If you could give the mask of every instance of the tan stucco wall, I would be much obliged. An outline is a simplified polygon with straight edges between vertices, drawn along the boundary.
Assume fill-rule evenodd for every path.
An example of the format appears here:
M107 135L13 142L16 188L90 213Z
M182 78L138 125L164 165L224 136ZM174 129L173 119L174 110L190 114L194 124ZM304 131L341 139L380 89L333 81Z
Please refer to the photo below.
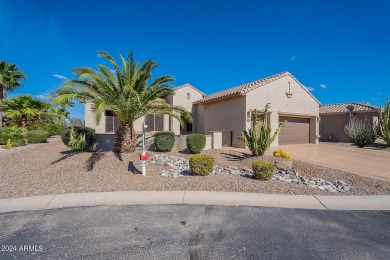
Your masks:
M324 114L319 117L321 117L319 131L320 137L321 135L320 141L329 142L329 141L334 142L332 141L348 142L347 136L344 131L344 127L349 123L349 115L345 114L334 114L328 115ZM354 113L354 116L361 120L366 118L371 125L375 124L378 119L378 114L375 112L371 113Z
M105 132L105 119L104 114L102 117L99 123L100 124L96 124L96 118L95 114L91 109L91 103L86 103L85 106L85 126L88 127L95 129L96 133L99 134L104 134Z
M194 105L195 113L193 116L193 119L196 123L194 125L193 131L196 133L200 133L204 134L204 106L201 104L196 104L198 105Z
M112 133L106 133L105 130L105 116L103 115L98 125L97 126L95 118L95 114L91 109L91 104L86 102L85 107L85 126L88 127L92 128L96 130L96 134L114 134ZM137 119L134 123L134 127L136 131L141 131L142 129L142 123L144 120L143 116L142 118Z
M171 105L178 106L182 106L188 110L193 115L193 119L195 119L194 115L196 114L196 109L194 105L193 107L193 102L199 100L204 96L199 92L197 91L193 88L185 86L185 87L180 88L175 90L175 94L172 98L172 96L167 97L166 99ZM176 136L180 134L180 125L179 121L174 118L170 118L171 131L175 132ZM193 120L193 130L196 129L196 120ZM188 100L187 96L187 93L190 93L190 97Z
M264 109L266 103L270 103L270 123L273 132L278 127L279 121L279 115L295 116L300 117L307 117L311 119L310 142L314 143L318 142L317 138L318 134L318 123L316 119L319 115L319 104L312 97L295 79L290 76L287 76L251 91L246 94L246 111L257 108L258 109ZM289 90L289 81L290 83L290 91L292 95L289 99L286 94ZM273 146L278 146L278 138L270 145ZM251 128L251 123L246 121L246 129Z
M204 104L204 133L207 134L211 131L217 131L228 130L233 132L233 136L232 145L235 147L240 147L244 148L245 144L239 137L241 133L245 128L246 115L245 112L246 105L245 104L245 96L236 97L224 99L217 102L208 103ZM203 106L203 104L199 104L198 106Z

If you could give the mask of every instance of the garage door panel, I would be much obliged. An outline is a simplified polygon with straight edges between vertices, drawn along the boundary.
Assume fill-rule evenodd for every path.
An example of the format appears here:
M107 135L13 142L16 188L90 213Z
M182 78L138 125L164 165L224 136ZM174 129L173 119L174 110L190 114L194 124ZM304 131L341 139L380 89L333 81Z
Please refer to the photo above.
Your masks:
M289 117L285 117L281 116L279 119L280 122L286 120L287 120L279 135L279 145L292 144L296 144L309 143L310 141L310 119L308 118Z

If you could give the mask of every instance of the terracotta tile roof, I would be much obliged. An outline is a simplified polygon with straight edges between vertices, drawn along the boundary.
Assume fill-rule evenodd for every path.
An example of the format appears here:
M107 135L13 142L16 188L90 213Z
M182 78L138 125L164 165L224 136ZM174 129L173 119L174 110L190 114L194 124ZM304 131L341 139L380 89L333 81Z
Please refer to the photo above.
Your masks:
M240 85L232 88L215 93L204 97L204 98L193 103L196 104L213 101L222 98L235 95L244 95L249 92L260 87L282 78L286 76L290 76L295 80L301 85L288 71L287 71L274 75L261 79L251 82ZM305 88L304 88L307 93L311 96L320 104L322 104ZM304 87L303 84L302 87Z
M206 96L206 94L201 91L190 84L188 83L184 83L186 84L178 86L172 89L176 90L179 89L186 87L189 87L197 91L203 95L204 96Z
M346 106L350 105L354 106L354 108L353 112L362 112L360 111L369 112L375 112L379 110L379 108L369 105L369 103L345 102L347 103L334 104L326 105L320 107L320 114L348 113L347 112L349 111Z

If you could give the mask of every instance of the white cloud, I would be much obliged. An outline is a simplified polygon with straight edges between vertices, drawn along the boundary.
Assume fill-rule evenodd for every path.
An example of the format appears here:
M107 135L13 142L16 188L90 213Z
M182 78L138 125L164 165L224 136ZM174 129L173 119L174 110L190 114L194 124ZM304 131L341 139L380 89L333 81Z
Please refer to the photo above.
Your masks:
M371 98L371 100L375 101L376 100L380 100L380 98Z
M297 58L297 56L292 56L287 60L291 61L295 61Z
M324 89L328 88L326 87L328 86L324 84L320 84L320 87Z
M310 92L314 91L316 89L312 87L305 87L307 91L308 90Z
M68 78L62 75L57 74L53 74L53 76L60 79L67 80Z
M46 100L50 98L50 93L44 93L42 94L34 95L35 98L40 99Z

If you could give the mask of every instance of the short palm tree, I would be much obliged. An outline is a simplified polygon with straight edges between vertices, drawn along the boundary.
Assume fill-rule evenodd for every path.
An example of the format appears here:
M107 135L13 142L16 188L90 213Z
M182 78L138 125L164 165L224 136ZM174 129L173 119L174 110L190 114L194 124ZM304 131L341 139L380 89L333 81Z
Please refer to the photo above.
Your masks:
M20 71L16 64L10 64L5 61L0 61L0 105L7 97L7 90L12 92L15 88L24 86L23 85L20 81L23 79L24 81L26 78L25 74ZM0 111L0 127L4 126L3 125L3 117L1 109Z
M190 113L184 108L180 106L170 106L162 97L175 93L170 84L174 79L172 76L161 76L152 80L152 71L159 65L150 59L141 64L134 60L132 52L131 51L126 59L120 54L121 64L121 69L117 64L111 55L106 52L100 51L97 56L106 58L112 66L112 69L104 65L97 65L98 70L88 67L80 67L73 70L73 73L79 76L79 79L65 81L64 86L56 91L54 95L54 102L59 103L74 100L85 102L90 102L92 109L96 115L96 122L99 123L105 110L111 111L118 119L120 124L115 133L114 152L134 152L136 148L136 134L134 128L134 123L136 119L153 114L161 115L165 114L174 117L183 125L183 118L190 122L192 121Z
M28 121L33 118L37 118L48 109L48 104L40 100L36 100L31 97L33 96L27 95L19 95L21 96L16 96L4 101L1 105L1 107L4 112L6 116L18 121L20 126L25 130L27 130Z

